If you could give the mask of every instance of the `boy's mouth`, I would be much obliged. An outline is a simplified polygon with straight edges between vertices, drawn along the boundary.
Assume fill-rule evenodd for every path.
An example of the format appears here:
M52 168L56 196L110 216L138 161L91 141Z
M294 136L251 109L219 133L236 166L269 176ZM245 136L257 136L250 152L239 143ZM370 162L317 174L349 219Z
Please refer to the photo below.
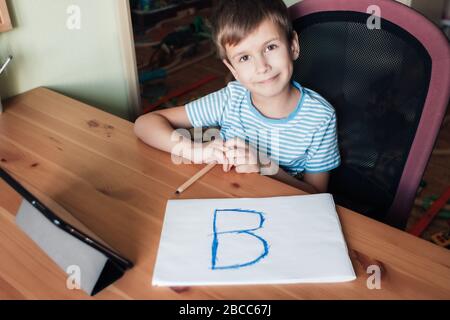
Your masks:
M274 76L265 80L257 82L259 84L266 84L270 83L275 80L278 76L278 74Z

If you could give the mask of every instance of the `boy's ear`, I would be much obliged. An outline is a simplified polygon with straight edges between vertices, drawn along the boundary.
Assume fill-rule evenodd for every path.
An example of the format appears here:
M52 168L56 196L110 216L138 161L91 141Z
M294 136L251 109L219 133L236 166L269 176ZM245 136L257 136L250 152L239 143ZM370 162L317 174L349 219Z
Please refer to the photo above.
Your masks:
M292 58L294 61L298 59L300 53L300 49L298 35L295 30L293 33L293 36L291 44L291 50Z
M226 59L222 59L222 61L230 71L233 75L236 80L239 80L237 74L236 70L234 68L228 60L228 59L224 58Z

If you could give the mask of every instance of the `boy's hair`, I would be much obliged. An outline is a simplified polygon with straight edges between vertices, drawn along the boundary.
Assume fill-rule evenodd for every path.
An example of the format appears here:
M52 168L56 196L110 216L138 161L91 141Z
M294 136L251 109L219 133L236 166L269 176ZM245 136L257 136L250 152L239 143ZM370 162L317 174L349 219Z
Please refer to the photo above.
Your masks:
M287 8L282 0L217 0L211 17L212 31L212 37L217 47L220 58L226 59L225 45L236 45L259 26L265 19L269 19L279 26L284 33L288 42L292 41L293 37L293 28L289 17Z

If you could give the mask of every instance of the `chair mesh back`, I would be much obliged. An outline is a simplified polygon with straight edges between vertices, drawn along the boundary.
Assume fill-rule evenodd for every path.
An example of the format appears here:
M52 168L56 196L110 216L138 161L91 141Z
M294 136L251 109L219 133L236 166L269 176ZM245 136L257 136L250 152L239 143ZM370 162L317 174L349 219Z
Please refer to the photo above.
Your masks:
M334 106L337 115L339 144L342 161L342 165L331 173L330 191L335 197L336 203L382 221L393 201L418 125L428 90L431 72L431 59L424 47L417 40L404 30L386 20L381 19L381 29L370 30L365 23L370 15L356 12L338 11L311 14L293 21L294 27L300 38L300 57L294 66L294 79L306 87L318 92Z

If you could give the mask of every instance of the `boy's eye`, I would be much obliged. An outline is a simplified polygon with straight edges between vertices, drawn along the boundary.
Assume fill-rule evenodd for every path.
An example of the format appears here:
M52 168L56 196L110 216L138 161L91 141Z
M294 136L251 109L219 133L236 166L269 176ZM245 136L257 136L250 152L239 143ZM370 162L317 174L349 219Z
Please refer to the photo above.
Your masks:
M267 50L265 51L270 51L276 49L277 47L277 45L275 44L269 44L271 45L267 46Z
M245 56L240 57L239 62L243 62L248 61L249 57L248 55L243 55Z

